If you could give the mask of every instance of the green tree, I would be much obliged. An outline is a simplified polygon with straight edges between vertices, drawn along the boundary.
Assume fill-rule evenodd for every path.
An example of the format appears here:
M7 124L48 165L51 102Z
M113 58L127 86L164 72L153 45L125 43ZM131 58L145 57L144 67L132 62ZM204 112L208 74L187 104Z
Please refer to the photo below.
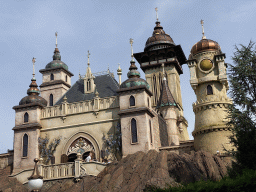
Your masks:
M234 56L232 57L233 65L229 64L230 70L229 74L230 82L230 93L233 100L233 105L230 106L229 110L229 114L230 122L227 124L232 127L232 136L230 137L231 143L237 148L233 152L236 159L232 166L233 168L233 173L242 173L242 169L252 169L256 170L256 129L255 119L256 105L256 48L254 42L250 41L249 46L240 45L239 47L235 46Z

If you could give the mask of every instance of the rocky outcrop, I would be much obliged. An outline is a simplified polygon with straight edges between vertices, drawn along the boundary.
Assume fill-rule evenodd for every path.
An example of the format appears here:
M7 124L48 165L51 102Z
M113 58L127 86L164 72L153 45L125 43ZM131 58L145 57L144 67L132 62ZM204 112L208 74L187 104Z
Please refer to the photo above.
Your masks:
M178 186L184 183L194 182L202 179L205 180L209 179L217 181L226 175L227 170L223 162L219 157L211 155L210 153L199 151L191 155L187 154L180 155L166 151L157 152L151 149L148 153L138 152L124 158L119 162L114 162L108 165L97 177L89 176L83 177L79 182L75 183L70 179L45 182L41 191L55 192L56 191L64 191L68 192L73 191L96 191L113 192L117 191L124 192L137 192L142 191L147 186L156 186L162 188L169 186ZM1 180L0 185L1 187Z

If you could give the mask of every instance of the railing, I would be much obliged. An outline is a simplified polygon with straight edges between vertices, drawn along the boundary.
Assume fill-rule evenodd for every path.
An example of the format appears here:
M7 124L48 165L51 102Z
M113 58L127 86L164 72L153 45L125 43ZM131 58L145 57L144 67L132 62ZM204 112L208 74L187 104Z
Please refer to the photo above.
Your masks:
M119 103L117 95L112 97L108 97L104 98L95 97L95 98L91 100L78 102L70 103L64 101L61 105L52 106L46 107L42 109L41 118L45 118L61 116L65 116L71 114L81 113L86 112L103 110L105 109L119 107Z
M89 162L85 163L80 159L76 159L75 162L57 164L49 165L44 165L40 163L39 163L38 167L39 173L42 177L43 175L43 180L54 180L66 178L75 178L77 181L82 176L88 175L97 176L106 166L107 165L99 162ZM27 178L31 176L33 169L25 169L27 170L23 170L18 173L8 176L11 177L15 177L20 183L24 184L28 182Z
M52 164L54 165L39 165L39 169L40 175L42 175L44 179L48 179L61 178L71 177L75 175L75 169L73 161L72 163Z

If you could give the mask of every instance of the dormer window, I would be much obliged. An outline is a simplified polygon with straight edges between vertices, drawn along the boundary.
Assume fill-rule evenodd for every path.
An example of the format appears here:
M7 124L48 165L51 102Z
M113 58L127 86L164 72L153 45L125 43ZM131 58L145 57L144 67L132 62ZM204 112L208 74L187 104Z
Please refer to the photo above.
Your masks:
M50 80L54 80L54 75L52 73L50 76Z
M91 84L90 79L88 79L87 84L87 91L90 91L91 89Z
M207 88L207 95L213 95L213 90L211 85L208 85Z
M135 100L134 96L130 96L130 106L135 106Z

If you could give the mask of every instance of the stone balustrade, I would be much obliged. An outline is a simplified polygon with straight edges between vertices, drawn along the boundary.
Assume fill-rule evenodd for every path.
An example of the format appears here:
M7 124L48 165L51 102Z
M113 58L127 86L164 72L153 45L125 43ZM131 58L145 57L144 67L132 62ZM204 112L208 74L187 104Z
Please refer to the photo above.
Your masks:
M71 114L81 113L86 112L103 110L105 109L119 107L119 103L117 95L112 97L108 97L104 98L95 97L94 99L85 101L77 102L72 103L64 102L60 105L51 106L43 108L41 114L41 118L48 118L60 116L65 116Z
M40 175L42 175L44 179L48 180L49 179L63 178L72 177L75 175L75 170L74 163L72 162L70 163L55 164L51 165L39 165L39 169Z

